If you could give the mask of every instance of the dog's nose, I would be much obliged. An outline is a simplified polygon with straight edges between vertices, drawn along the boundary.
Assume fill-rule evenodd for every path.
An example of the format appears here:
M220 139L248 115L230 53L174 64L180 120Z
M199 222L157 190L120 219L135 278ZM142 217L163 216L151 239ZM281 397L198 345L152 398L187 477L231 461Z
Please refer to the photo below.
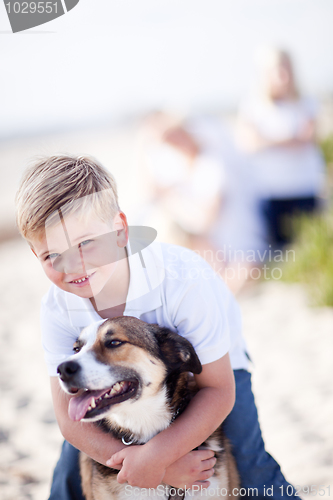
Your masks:
M61 380L65 381L65 382L70 380L74 375L77 375L81 368L79 364L75 361L68 361L62 363L58 366L57 371L60 376Z

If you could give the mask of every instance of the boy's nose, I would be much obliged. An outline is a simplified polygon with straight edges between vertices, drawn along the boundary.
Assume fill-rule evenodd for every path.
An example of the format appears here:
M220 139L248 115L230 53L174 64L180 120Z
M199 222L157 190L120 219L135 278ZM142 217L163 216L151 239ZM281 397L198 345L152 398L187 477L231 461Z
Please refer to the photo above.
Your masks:
M96 237L91 241L88 241L88 245L82 245L82 244L71 247L56 258L53 263L53 267L56 271L68 274L86 272L97 267L100 267L115 262L119 259L119 255L117 241L117 231L113 231Z
M78 247L72 247L64 252L55 259L53 263L53 267L56 271L68 274L74 273L85 272L85 264L83 258L82 253Z

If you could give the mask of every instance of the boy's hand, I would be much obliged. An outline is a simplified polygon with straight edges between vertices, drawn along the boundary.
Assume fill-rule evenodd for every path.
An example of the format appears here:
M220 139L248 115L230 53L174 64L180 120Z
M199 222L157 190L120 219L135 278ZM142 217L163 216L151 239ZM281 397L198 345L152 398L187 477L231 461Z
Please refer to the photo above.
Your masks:
M198 485L206 489L210 484L208 480L214 473L214 466L216 462L213 451L209 450L198 450L192 451L182 457L165 469L163 465L159 464L157 460L153 460L151 456L146 456L144 445L142 446L133 446L126 448L115 454L107 461L107 465L114 468L121 469L117 476L118 483L122 483L126 482L132 486L143 488L155 488L163 482L176 488L192 487L194 485Z
M189 488L195 485L204 488L208 488L210 484L208 480L214 473L214 467L216 463L216 459L213 450L203 449L201 450L195 450L188 453L169 466L166 470L163 481L167 484L176 488Z
M159 461L157 457L152 457L147 455L145 445L135 445L124 449L112 455L111 459L106 462L106 466L114 468L121 468L121 469L117 476L117 480L119 483L123 483L127 482L129 485L142 488L155 488L162 483L165 472L165 465Z

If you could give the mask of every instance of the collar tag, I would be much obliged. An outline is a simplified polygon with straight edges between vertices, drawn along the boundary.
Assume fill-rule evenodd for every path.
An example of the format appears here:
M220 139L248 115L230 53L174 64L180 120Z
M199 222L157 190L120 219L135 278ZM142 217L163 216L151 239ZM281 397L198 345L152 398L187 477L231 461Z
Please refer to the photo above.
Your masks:
M122 439L121 439L123 444L127 446L131 445L132 443L133 445L134 439L132 439L128 441L126 441L124 436L123 435Z

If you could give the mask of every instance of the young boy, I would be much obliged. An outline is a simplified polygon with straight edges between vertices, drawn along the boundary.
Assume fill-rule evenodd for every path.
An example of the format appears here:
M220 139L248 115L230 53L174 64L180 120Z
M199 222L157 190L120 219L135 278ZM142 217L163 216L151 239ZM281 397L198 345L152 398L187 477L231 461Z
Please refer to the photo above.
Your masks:
M140 237L132 238L124 213L119 208L115 182L111 175L94 160L85 157L53 156L39 161L26 172L17 195L17 221L19 229L43 267L44 271L53 284L42 302L41 320L43 344L50 377L55 412L60 429L66 440L54 476L50 500L82 499L77 462L79 449L101 463L120 470L117 481L145 488L155 487L163 481L177 488L194 485L207 487L214 470L214 453L209 450L190 451L198 446L224 421L225 431L232 444L245 497L265 496L264 487L271 487L275 497L286 495L287 483L274 459L265 452L252 393L245 342L242 338L239 309L222 281L198 255L181 247L140 241ZM99 430L94 424L75 422L68 415L69 396L60 389L56 367L72 353L72 347L82 328L94 321L121 315L135 316L145 321L167 327L186 337L193 344L203 366L202 374L195 376L199 391L183 414L168 428L142 446L128 446ZM237 397L235 403L235 380Z

